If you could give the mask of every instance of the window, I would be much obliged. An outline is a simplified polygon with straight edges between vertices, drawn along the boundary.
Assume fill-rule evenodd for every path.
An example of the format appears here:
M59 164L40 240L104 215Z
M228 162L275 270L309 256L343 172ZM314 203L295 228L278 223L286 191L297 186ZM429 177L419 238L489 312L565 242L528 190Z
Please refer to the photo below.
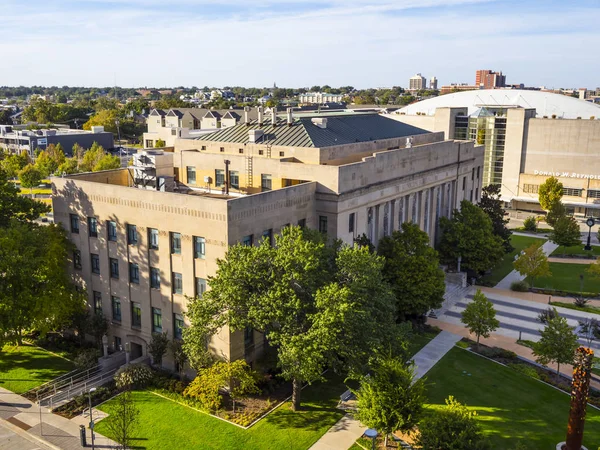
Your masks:
M121 310L121 305L120 298L115 296L111 296L112 310L112 317L114 321L118 321L120 322L122 317Z
M239 171L229 171L230 183L230 185L232 188L239 189Z
M96 274L100 274L100 262L99 255L97 254L93 254L93 253L89 256L91 256L91 265L92 273Z
M220 147L220 152L224 152L225 150L225 148L224 147Z
M142 314L141 306L139 303L133 302L132 303L131 309L132 307L131 323L132 327L141 327L142 322L141 318Z
M588 198L592 198L599 199L600 197L600 190L593 190L591 189L587 191L587 196Z
M111 278L119 279L119 264L117 259L113 258L109 258L110 270L110 274Z
M202 278L195 278L195 296L201 298L206 290L206 280Z
M88 232L90 237L97 237L98 235L97 219L94 217L88 217Z
M70 215L70 222L71 232L74 233L78 234L79 232L79 219L77 215L71 214Z
M196 184L196 168L193 166L188 166L186 167L187 177L187 183L190 184Z
M252 246L253 244L253 235L247 235L242 238L242 244L246 246Z
M93 301L94 311L97 315L102 313L102 300L101 293L97 291L93 291Z
M248 348L254 345L254 332L253 328L247 326L244 330L244 340L245 348Z
M524 184L523 187L523 191L524 193L528 193L537 194L539 189L539 185L531 184Z
M302 228L306 228L306 219L304 218L299 220L298 221L298 226Z
M204 237L200 237L194 236L193 238L194 252L194 258L198 258L202 259L205 258L205 239Z
M239 148L238 150L239 154L243 154L244 153L244 149L243 148Z
M273 245L273 238L272 240L273 234L272 229L268 229L263 231L262 236L263 239L268 241L271 246Z
M263 155L264 153L264 151L262 150L260 150L258 151L259 155Z
M79 250L75 250L73 253L73 258L74 268L78 270L82 269L81 260L81 253Z
M563 195L568 196L572 196L581 197L582 195L582 189L580 188L570 188L567 187L563 188Z
M284 155L284 151L280 151L279 154L280 157L284 157L285 153Z
M148 233L149 248L153 250L158 250L159 246L159 234L158 230L153 228L149 228Z
M122 340L120 337L116 336L114 338L114 345L115 351L122 351Z
M171 132L172 136L176 136L177 135L177 131L176 129L172 129Z
M348 232L352 233L354 232L355 220L355 213L350 213L349 217L348 228Z
M467 176L463 177L462 190L465 191L466 187L466 177Z
M473 202L473 189L471 189L470 192L470 196L469 201Z
M472 176L471 178L473 182L475 175L475 169L473 166L472 171Z
M480 179L480 172L481 166L478 166L477 169L477 179Z
M170 234L171 240L170 238L171 244L171 254L181 254L181 234L179 233L171 232Z
M153 140L146 140L146 146L144 147L149 148L153 148L154 146Z
M328 222L327 216L319 216L319 232L323 233L327 233L327 227L328 225L327 220Z
M224 170L219 169L215 169L215 185L216 187L220 187L224 186L225 182L225 174Z
M136 245L138 241L138 238L136 225L128 224L127 227L127 241L129 245Z
M107 237L108 241L116 241L117 239L117 227L116 222L112 221L107 221Z
M183 316L180 314L174 314L174 338L179 339L183 338L182 337L182 332L184 327L184 323Z
M157 308L152 308L152 331L154 332L161 333L162 331L162 313L161 309Z
M129 263L129 278L131 283L139 284L139 268L138 264L133 263Z
M183 291L182 274L173 272L172 275L172 290L174 294L182 294Z
M160 289L160 271L158 268L152 267L150 269L150 287L154 289Z
M479 200L478 199L478 188L476 188L475 191L475 201Z
M261 174L261 189L263 192L272 190L272 175L270 174Z
M204 145L202 145L201 148L201 150L206 150L206 146Z

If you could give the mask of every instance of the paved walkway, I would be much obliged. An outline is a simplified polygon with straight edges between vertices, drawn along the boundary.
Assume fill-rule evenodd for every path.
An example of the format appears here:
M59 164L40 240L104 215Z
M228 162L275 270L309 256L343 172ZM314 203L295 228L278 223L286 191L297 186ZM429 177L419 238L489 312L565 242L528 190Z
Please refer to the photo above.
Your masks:
M341 450L350 448L358 438L362 436L367 428L349 414L346 415L325 433L309 450ZM443 331L432 340L415 355L413 359L416 365L416 379L420 378L428 372L463 336Z
M52 413L42 406L41 413L37 405L21 396L0 387L0 424L5 428L15 430L14 427L18 427L28 434L28 438L36 440L41 443L36 448L46 449L81 450L85 448L80 445L79 426L76 422ZM95 432L95 444L97 448L117 448L117 443ZM88 447L91 446L91 437L90 430L86 429ZM4 449L4 441L0 439L0 449ZM22 433L20 438L26 438Z
M558 263L579 264L583 264L588 265L596 262L596 259L578 258L567 258L553 257L549 257L548 260L549 262Z
M515 270L513 270L494 287L501 289L510 289L511 284L517 281L521 281L525 279L525 277ZM553 242L547 241L542 245L542 249L546 255L550 255L559 245L553 243Z

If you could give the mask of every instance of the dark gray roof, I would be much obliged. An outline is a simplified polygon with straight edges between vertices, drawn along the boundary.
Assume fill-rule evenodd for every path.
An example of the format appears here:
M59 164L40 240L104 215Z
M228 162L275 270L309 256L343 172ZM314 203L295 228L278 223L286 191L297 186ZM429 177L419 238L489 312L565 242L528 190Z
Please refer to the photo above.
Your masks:
M321 128L312 123L312 117L305 117L295 118L291 126L287 126L286 119L278 118L276 127L272 125L270 117L265 120L261 127L256 121L252 121L248 126L243 123L230 127L196 138L198 140L204 141L238 143L243 144L249 141L248 131L255 129L263 130L264 134L259 142L268 142L272 145L280 146L309 147L318 148L401 137L429 133L429 131L374 114L347 114L328 116L326 128Z
M163 110L159 109L153 109L150 113L149 115L155 116L153 115L165 116L165 112Z

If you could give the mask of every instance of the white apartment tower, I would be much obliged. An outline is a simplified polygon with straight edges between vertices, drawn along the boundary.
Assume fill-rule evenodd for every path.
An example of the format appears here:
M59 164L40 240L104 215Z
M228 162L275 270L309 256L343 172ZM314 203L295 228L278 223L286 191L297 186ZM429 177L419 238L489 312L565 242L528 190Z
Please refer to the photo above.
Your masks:
M426 87L426 78L421 75L421 73L417 73L416 75L410 78L409 83L409 90L413 91L425 89Z

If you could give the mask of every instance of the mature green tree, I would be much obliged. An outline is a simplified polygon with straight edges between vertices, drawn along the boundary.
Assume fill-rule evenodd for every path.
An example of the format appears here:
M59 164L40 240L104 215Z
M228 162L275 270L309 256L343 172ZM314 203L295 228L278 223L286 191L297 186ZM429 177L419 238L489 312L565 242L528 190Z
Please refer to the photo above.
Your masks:
M168 334L166 331L162 333L153 333L150 342L148 346L148 351L153 359L153 363L159 367L163 366L162 365L162 360L169 346Z
M95 344L98 349L102 349L102 339L104 335L108 332L109 327L109 323L108 319L104 316L102 311L89 314L87 326L85 331L94 337Z
M41 174L42 178L45 178L52 174L57 170L58 166L56 166L54 162L46 152L42 151L36 158L35 162L35 166Z
M489 337L491 333L499 327L499 322L496 318L496 312L492 302L478 289L471 302L467 305L462 314L461 321L468 328L470 333L474 333L477 338L477 347L479 348L479 343L481 335L485 338Z
M439 264L438 252L429 245L429 237L426 232L422 231L417 224L406 222L402 224L401 230L396 231L380 240L377 253L385 258L385 262L383 272L384 278L392 287L396 299L398 319L400 321L424 315L430 310L441 307L445 290L444 273Z
M62 164L58 167L57 172L59 175L66 174L73 174L79 172L78 165L79 165L78 161L74 158L67 158L63 164Z
M166 110L173 108L184 108L189 107L189 104L182 100L178 96L172 95L164 95L158 100L154 104L154 108Z
M13 121L12 123L11 114L12 114L11 110L7 109L1 109L0 112L0 125L12 125Z
M562 218L566 216L566 209L562 202L558 201L553 203L550 208L546 216L546 221L550 226L554 227L557 221Z
M6 172L0 168L0 228L4 228L8 227L12 220L24 222L29 222L39 218L41 214L49 211L49 207L43 203L24 196L19 195L19 188L13 183L9 181Z
M0 162L0 167L6 174L8 178L16 178L21 170L29 163L29 159L26 152L19 154L13 154L5 156Z
M257 247L237 245L229 249L224 260L218 261L217 275L209 280L210 288L201 299L190 300L187 314L192 325L184 330L184 346L193 365L198 353L205 355L207 338L227 323L232 331L251 327L264 333L268 341L277 348L279 364L282 370L282 376L293 381L293 409L300 407L301 384L322 379L323 368L330 364L359 373L364 373L372 358L386 349L403 341L397 336L398 329L395 325L395 309L393 293L382 277L383 258L371 253L365 247L339 247L338 243L328 244L325 236L318 232L297 227L286 227L276 238L276 245L272 247L266 239Z
M503 240L498 236L494 235L490 218L482 209L465 200L461 202L461 210L455 210L451 219L440 217L440 223L441 237L438 248L443 261L449 265L456 266L458 257L462 257L462 267L479 274L494 267L504 255Z
M557 374L559 373L561 364L567 364L572 363L574 357L574 353L579 344L577 336L568 324L566 318L560 316L555 312L555 317L548 319L546 326L541 332L541 338L534 346L533 354L536 356L536 361L541 364L545 365L553 362L557 363Z
M548 178L547 177L546 181L539 186L538 194L540 206L545 210L549 212L552 208L552 206L561 201L563 194L563 185L556 177L552 176Z
M564 216L557 219L554 225L553 230L549 235L549 240L561 246L570 247L570 246L581 245L581 231L579 225L574 217L570 216Z
M188 358L186 353L183 348L182 341L181 339L175 339L170 342L169 347L173 355L173 359L180 377L180 379L183 379L183 375L186 363L188 362Z
M121 161L119 156L115 155L105 154L94 166L92 170L94 172L105 170L110 170L117 169L121 167Z
M503 203L500 197L500 185L494 184L482 188L482 193L480 201L478 205L488 216L492 223L493 233L502 239L505 251L509 252L513 250L511 243L511 238L512 232L507 226L509 219L505 217Z
M423 405L426 399L425 392L425 382L423 378L415 380L414 365L407 366L405 362L396 358L384 358L375 365L372 375L363 377L357 392L358 408L356 416L364 425L376 429L385 435L385 447L387 448L388 435L397 430L404 432L410 432L421 419L424 409Z
M419 434L417 438L417 443L420 449L425 450L488 450L491 444L483 434L477 421L475 411L470 411L466 406L455 400L453 396L449 396L446 400L446 407L441 410L437 410L419 423Z
M38 168L37 168L32 164L27 164L19 173L19 179L22 187L30 189L30 193L33 197L33 188L38 186L43 179L43 175Z
M72 247L63 228L55 225L42 226L13 220L7 228L0 228L0 304L0 328L10 341L20 343L25 330L35 329L43 332L64 326L76 310L80 310L85 301L82 295L74 289L67 267Z
M532 279L532 285L536 278L547 276L551 275L548 259L541 246L536 244L533 244L525 249L513 263L514 268L522 275Z
M85 152L81 161L80 160L79 169L84 172L91 172L102 159L106 155L104 148L96 142L94 142L91 148Z

